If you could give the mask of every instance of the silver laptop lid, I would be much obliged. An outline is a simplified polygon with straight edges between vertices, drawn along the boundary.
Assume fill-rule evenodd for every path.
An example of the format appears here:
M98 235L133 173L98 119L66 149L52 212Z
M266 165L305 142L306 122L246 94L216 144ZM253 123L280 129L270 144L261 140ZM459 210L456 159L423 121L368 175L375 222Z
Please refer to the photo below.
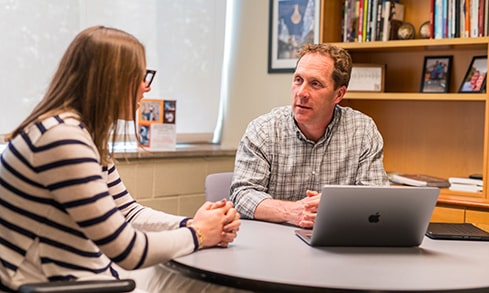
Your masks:
M310 245L316 246L417 246L421 244L439 195L439 189L434 187L375 186L361 186L329 185L323 187L321 199Z

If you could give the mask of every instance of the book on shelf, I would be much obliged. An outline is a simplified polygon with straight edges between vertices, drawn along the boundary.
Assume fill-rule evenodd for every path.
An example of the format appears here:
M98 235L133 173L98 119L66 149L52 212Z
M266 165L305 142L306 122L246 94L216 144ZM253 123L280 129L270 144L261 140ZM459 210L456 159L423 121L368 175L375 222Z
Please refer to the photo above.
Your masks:
M437 39L442 39L443 37L443 1L441 0L436 0L434 6L434 38Z
M360 2L357 0L346 0L344 9L343 30L344 28L343 37L343 42L355 42L358 36L358 32L359 10Z
M463 34L464 37L470 37L470 0L465 0L465 4L464 9L465 17L464 15L465 24Z
M472 192L482 192L483 188L483 181L484 180L480 179L461 177L450 177L449 179L450 187L449 189L453 191Z
M470 37L477 37L479 36L478 29L479 27L478 22L479 4L479 0L471 0L470 3L470 13L469 11L470 17Z
M462 177L449 177L448 180L450 184L459 184L470 185L483 186L483 181L482 179L478 179Z
M384 1L383 8L382 27L382 41L388 41L390 36L390 31L391 27L390 23L392 15L391 13L392 9L391 5L392 5L391 1Z
M364 16L365 0L359 0L358 18L357 25L357 38L358 36L357 42L362 42L363 40L363 34L364 20Z
M449 190L453 191L472 192L482 192L483 188L482 186L465 184L450 184Z
M484 36L488 36L489 34L489 0L485 0L484 5Z
M375 39L373 40L377 41L381 41L382 39L383 19L382 21L383 15L383 0L378 0L377 5L376 17L375 32L374 31Z
M476 36L481 37L487 35L487 32L485 32L485 23L487 18L486 11L487 11L487 7L485 7L485 1L487 0L479 0L478 13L478 20L477 18L478 26L478 35ZM485 17L486 15L486 18L483 17Z
M448 5L448 38L456 38L460 37L460 0L449 0Z
M446 179L424 174L406 174L390 173L389 176L390 181L394 183L399 184L414 186L429 186L433 187L446 188L450 186L450 182Z

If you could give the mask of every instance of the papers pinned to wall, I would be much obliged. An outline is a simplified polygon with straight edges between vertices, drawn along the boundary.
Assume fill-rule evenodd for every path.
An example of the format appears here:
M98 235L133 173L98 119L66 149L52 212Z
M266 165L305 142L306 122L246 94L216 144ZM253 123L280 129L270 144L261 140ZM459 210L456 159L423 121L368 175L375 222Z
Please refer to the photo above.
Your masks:
M140 103L140 107L138 111L138 129L140 146L143 148L154 151L167 150L176 150L176 100L143 99Z

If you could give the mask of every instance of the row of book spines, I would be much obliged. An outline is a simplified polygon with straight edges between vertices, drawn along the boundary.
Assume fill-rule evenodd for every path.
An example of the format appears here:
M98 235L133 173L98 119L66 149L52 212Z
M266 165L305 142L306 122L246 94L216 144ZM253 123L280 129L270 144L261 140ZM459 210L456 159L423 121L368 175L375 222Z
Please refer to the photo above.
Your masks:
M466 37L478 37L487 36L489 33L489 26L488 19L489 13L488 0L431 0L430 25L430 37L436 39Z
M391 10L391 1L381 0L345 0L343 19L343 42L362 42L388 40L390 37L390 23L384 19L389 19L389 13Z
M489 35L489 0L431 0L430 21L430 38L434 39L467 37L480 37ZM395 33L391 31L391 22L400 22L400 20L392 20L391 12L393 4L399 9L403 9L403 4L393 2L389 0L345 0L344 4L343 25L343 42L354 42L385 41L396 38ZM375 5L377 9L370 9Z

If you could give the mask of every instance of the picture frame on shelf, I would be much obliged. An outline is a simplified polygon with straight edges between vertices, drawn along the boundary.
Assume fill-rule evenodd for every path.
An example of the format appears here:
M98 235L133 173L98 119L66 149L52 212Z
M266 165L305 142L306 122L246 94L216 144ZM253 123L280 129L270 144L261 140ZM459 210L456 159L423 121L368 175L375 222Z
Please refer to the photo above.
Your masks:
M359 92L363 91L368 92L384 92L385 65L379 64L355 64L355 62L352 66L351 76L347 90L351 92Z
M468 68L462 83L459 88L459 93L478 93L485 92L486 83L488 67L488 63L487 56L474 56Z
M425 93L447 93L450 85L451 68L453 56L448 55L446 56L425 56L421 80L420 92Z
M306 43L319 43L319 35L320 31L319 27L320 19L320 0L270 0L269 39L268 73L292 73L296 66L298 50Z

